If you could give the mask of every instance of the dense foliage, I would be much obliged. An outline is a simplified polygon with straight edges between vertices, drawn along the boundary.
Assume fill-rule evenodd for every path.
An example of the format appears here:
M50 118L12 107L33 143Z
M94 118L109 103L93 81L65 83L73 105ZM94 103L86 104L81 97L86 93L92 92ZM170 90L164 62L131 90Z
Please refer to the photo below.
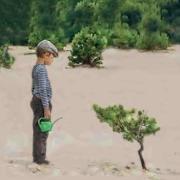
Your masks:
M18 44L27 44L28 40L29 29L28 28L30 20L30 13L29 9L31 4L31 1L27 0L15 0L17 1L9 0L1 0L0 3L0 45L7 44L5 43Z
M48 0L44 1L40 0L18 0L13 2L12 0L1 0L0 13L1 18L0 29L0 43L2 44L6 43L19 44L28 44L33 47L41 40L46 38L55 43L58 47L60 49L66 44L72 41L75 35L81 31L84 27L93 27L101 31L103 35L105 35L108 40L108 45L115 46L121 48L159 49L166 49L171 42L180 42L180 0L102 0Z

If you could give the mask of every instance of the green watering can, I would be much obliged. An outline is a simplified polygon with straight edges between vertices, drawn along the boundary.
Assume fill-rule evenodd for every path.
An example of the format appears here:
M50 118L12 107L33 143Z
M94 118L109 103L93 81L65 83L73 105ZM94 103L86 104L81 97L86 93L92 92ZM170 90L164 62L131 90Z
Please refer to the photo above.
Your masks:
M38 120L38 124L40 128L41 132L50 132L52 129L54 125L58 120L62 119L62 117L61 117L57 119L53 122L49 119L47 118L42 117Z

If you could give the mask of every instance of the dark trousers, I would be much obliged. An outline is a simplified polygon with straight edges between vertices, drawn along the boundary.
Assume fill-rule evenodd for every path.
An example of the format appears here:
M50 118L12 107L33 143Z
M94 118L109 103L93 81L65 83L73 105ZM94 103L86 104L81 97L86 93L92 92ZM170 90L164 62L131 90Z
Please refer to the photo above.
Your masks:
M39 127L38 124L38 119L42 117L44 117L44 111L42 103L40 99L35 96L33 96L33 97L30 104L33 112L34 117L33 118L33 161L36 162L43 162L46 158L46 147L47 143L48 133L41 132ZM50 101L49 106L51 112L52 109L52 105Z

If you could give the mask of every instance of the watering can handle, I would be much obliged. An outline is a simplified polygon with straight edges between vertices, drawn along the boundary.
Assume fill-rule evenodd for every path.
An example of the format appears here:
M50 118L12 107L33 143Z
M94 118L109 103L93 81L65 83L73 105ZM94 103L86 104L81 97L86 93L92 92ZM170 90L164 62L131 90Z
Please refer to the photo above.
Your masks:
M40 122L42 118L42 117L38 119L38 124L40 127Z
M38 125L40 125L40 121L45 118L43 117L42 117L38 119ZM59 118L58 117L58 119L59 119Z
M38 124L40 127L40 119L38 119Z

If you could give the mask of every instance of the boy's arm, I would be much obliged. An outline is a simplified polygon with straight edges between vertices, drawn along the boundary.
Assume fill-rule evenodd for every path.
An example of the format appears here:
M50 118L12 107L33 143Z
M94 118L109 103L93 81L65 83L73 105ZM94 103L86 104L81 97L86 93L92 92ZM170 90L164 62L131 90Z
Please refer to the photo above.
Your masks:
M51 119L51 112L49 108L44 108L44 117L50 119Z
M49 107L49 103L46 87L46 73L45 69L41 68L40 68L38 72L38 77L39 91L41 100L43 105L44 111L44 117L49 118L51 117L51 113Z

